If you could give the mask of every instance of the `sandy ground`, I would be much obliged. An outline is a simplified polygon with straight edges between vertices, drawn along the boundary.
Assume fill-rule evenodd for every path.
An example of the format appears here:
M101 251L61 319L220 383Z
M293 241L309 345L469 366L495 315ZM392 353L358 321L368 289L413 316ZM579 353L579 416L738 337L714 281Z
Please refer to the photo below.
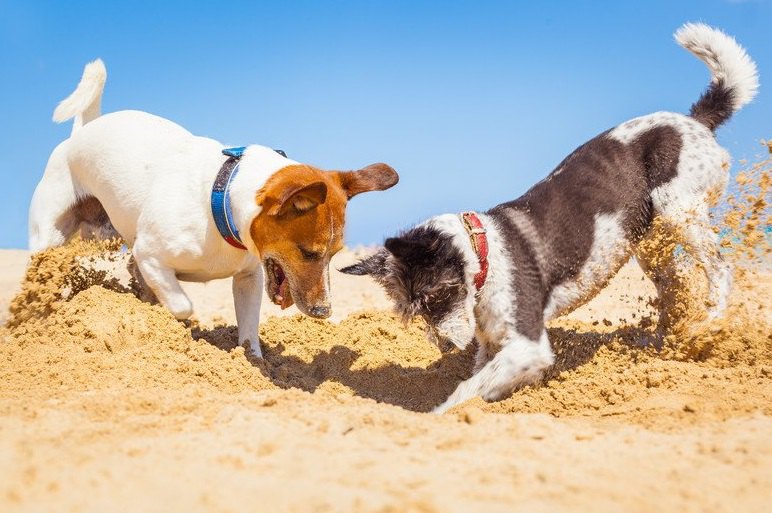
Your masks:
M60 287L67 268L57 265L73 257L65 250L37 263L21 305L10 318L4 311L19 287L29 256L23 251L0 251L0 307L10 324L0 337L0 512L83 511L519 511L768 511L772 490L772 368L768 298L772 296L772 274L760 273L739 281L728 322L683 343L695 351L640 348L643 331L635 326L650 310L647 303L654 289L634 262L625 267L598 299L554 324L550 332L558 357L558 367L544 386L526 389L497 404L474 400L441 417L425 412L442 400L470 371L472 351L442 354L425 340L418 322L405 327L384 310L389 302L370 280L333 273L335 322L330 323L296 316L296 309L280 312L266 301L261 332L267 359L257 362L236 345L229 281L185 285L195 304L197 322L185 327L161 308L139 302L133 295L86 285L68 301L54 300L44 294ZM355 258L348 252L332 263L337 268Z

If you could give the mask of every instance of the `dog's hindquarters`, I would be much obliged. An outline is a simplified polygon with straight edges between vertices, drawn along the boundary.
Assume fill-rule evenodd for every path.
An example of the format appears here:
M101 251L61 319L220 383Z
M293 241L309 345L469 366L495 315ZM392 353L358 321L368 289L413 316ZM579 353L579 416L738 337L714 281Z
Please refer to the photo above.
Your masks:
M100 203L81 188L73 178L68 161L68 155L71 139L67 139L56 147L49 158L43 177L36 188L30 205L28 227L28 246L34 252L63 244L80 229L85 238L105 238L116 234ZM72 134L76 133L83 125L99 117L101 113L101 102L106 76L106 70L102 61L98 59L86 65L80 82L75 91L58 105L53 114L53 120L58 123L74 118Z
M651 190L651 201L654 223L645 239L640 242L635 252L641 266L657 287L660 304L660 335L692 307L686 303L692 301L695 295L687 275L691 266L673 254L672 247L680 245L706 276L708 287L708 319L720 316L726 308L732 280L731 268L721 255L718 237L711 226L709 210L712 203L724 192L727 183L730 158L728 152L718 145L712 132L753 99L758 89L757 67L746 52L731 36L704 24L686 24L675 33L676 42L706 63L713 77L708 88L690 110L690 118L666 113L655 114L658 123L671 126L677 130L681 143L673 159L677 164L676 175ZM661 151L664 147L661 140L654 151Z
M711 225L709 211L711 204L724 192L727 183L730 158L728 152L719 146L712 132L755 97L759 83L756 65L743 48L731 37L721 31L702 24L686 24L675 33L676 42L707 64L712 76L710 85L690 110L690 118L676 117L668 121L680 131L682 146L678 155L677 173L673 179L653 189L651 196L653 212L658 221L653 230L653 238L670 237L683 247L694 262L703 270L708 282L708 318L721 316L726 307L732 279L730 266L721 255L718 238ZM637 254L642 266L657 285L662 304L660 311L667 325L671 322L665 311L667 303L682 303L682 299L673 298L674 294L687 286L678 262L671 255L653 254L650 248L639 248ZM655 244L650 236L648 244Z
M94 197L79 190L70 173L65 157L66 149L58 148L52 153L43 178L35 189L30 206L28 222L28 245L32 253L64 244L79 231L82 239L88 240L93 239L103 240L119 236L109 219L101 203ZM66 146L67 140L59 146Z
M67 163L67 151L69 139L58 145L50 156L42 179L38 184L34 192L30 205L28 221L28 243L30 251L35 252L51 247L62 245L79 229L80 221L76 215L74 208L78 201L78 192Z

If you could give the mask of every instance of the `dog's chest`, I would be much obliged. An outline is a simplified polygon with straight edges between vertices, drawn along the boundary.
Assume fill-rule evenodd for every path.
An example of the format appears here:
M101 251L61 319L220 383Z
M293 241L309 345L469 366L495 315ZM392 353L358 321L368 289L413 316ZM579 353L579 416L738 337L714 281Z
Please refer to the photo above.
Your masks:
M177 277L182 281L203 282L230 277L236 274L244 272L254 272L260 268L260 261L248 252L234 248L232 252L228 249L212 254L204 259L181 259L176 262Z

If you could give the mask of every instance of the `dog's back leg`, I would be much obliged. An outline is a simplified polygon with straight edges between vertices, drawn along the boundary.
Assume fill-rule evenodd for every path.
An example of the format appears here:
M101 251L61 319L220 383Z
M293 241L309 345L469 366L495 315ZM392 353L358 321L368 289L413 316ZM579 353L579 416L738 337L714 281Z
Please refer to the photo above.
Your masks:
M76 205L72 208L76 210L76 215L80 223L80 237L85 240L104 240L114 238L119 238L120 234L116 231L99 200L92 196L88 196L79 200Z
M67 140L56 148L49 159L44 175L34 192L29 211L28 242L30 250L34 252L64 244L79 228L80 221L74 208L78 201L77 192L70 173L66 158L66 152Z
M661 346L665 335L678 318L677 311L677 306L683 294L687 293L673 248L672 227L665 224L660 220L657 225L647 237L639 243L634 252L637 261L644 273L656 287L657 294L658 320L653 341L647 340L657 347Z
M708 306L707 313L709 319L719 318L723 314L727 306L732 280L732 274L731 267L721 254L718 236L711 227L706 208L683 227L686 243L686 250L695 261L703 268L708 284Z
M660 341L668 329L672 328L682 315L690 313L700 300L697 293L698 288L688 279L690 268L687 261L675 254L674 248L680 245L690 258L692 263L698 267L706 277L708 286L707 313L709 320L722 315L728 302L732 276L731 268L721 254L717 236L710 225L706 203L698 207L658 217L649 234L638 245L635 251L637 260L646 274L654 283L657 289L659 304L659 321L656 335Z

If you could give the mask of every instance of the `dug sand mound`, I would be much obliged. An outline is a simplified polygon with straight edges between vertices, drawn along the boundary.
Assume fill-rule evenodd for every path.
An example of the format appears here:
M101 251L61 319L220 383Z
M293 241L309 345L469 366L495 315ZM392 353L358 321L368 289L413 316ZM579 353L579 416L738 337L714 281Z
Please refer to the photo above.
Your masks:
M111 270L120 259L119 242L77 242L33 256L20 291L11 304L7 325L0 329L0 511L240 511L246 507L282 511L512 511L514 505L529 511L581 510L765 511L772 497L772 342L768 303L772 288L768 263L767 216L768 179L760 167L752 194L737 196L727 214L736 225L727 256L736 260L736 280L727 317L710 323L687 314L659 347L643 344L652 334L651 288L633 262L592 303L549 327L558 362L543 385L522 389L500 403L473 400L442 416L426 414L471 373L474 348L443 354L426 340L420 321L405 326L387 311L361 309L336 324L303 317L271 317L260 324L265 360L256 360L238 345L235 327L213 323L179 323L162 307L141 302Z
M188 330L161 306L140 302L127 286L122 285L106 271L95 269L93 263L121 260L113 254L120 245L116 242L77 242L34 255L20 293L11 303L11 316L8 322L10 343L0 346L8 363L2 369L4 382L10 386L2 391L29 396L36 393L48 396L66 393L73 390L92 390L109 387L151 387L178 388L193 383L201 383L229 392L247 389L258 390L272 386L245 358L224 352L203 340L194 340Z

